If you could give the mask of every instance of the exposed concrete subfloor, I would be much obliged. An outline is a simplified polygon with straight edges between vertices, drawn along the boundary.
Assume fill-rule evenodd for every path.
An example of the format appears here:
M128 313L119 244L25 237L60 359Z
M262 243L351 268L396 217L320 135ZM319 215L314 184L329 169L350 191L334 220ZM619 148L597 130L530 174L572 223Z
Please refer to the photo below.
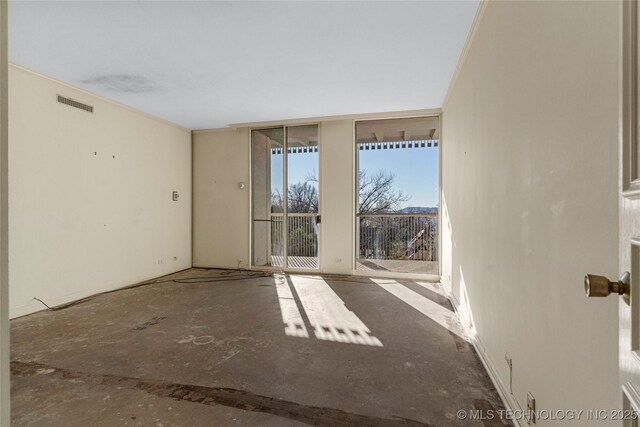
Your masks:
M325 425L329 426L458 425L479 426L502 425L499 420L470 421L457 419L457 411L505 409L472 346L468 343L447 299L443 296L437 284L337 276L263 275L217 270L191 269L151 283L97 296L59 310L43 311L11 321L12 425L81 426L224 426L228 425L269 426Z

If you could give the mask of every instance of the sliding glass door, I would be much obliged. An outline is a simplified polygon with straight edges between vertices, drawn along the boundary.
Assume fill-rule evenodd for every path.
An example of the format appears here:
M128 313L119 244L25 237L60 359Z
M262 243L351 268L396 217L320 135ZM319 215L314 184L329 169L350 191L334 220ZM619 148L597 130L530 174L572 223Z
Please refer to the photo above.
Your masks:
M413 273L439 275L438 238L439 192L439 116L427 117L361 121L356 122L357 182L357 205L355 229L356 249L356 269L373 273Z
M269 129L253 130L251 135L252 173L252 266L265 266L284 267L284 229L282 219L284 211L282 201L282 197L284 186L284 127Z
M252 130L251 137L252 171L252 266L294 269L308 269L315 270L319 268L319 227L320 221L319 210L318 151L318 125L304 125Z

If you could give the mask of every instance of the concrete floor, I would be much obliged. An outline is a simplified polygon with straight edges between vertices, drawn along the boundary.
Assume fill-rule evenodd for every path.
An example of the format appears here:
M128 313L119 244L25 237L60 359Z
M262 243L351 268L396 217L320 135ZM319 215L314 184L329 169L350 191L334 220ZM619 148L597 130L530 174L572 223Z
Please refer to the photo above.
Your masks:
M12 389L12 425L81 426L206 426L246 425L273 426L321 425L334 426L394 426L503 425L497 420L473 421L456 419L457 410L505 409L474 350L467 341L449 303L435 283L327 276L244 276L249 273L194 269L164 278L159 282L100 295L60 310L45 311L13 320L11 329Z

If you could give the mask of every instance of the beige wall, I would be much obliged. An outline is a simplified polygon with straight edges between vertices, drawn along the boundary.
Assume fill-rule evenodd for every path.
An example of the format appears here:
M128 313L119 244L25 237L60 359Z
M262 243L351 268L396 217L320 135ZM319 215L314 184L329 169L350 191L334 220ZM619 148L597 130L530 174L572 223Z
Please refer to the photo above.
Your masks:
M42 304L33 300L36 296L51 306L191 267L191 148L189 131L13 65L9 73L9 150L10 175L9 179L10 278L11 317L15 317L43 309ZM95 106L93 114L55 102L57 93ZM181 194L178 202L171 201L174 189Z
M237 268L247 268L249 264L249 198L250 194L249 141L248 129L223 129L208 131L195 131L193 137L193 266L198 267ZM241 182L245 183L245 189L238 188Z
M250 196L249 135L248 127L238 129L222 129L194 132L193 144L194 228L194 253L193 264L197 267L247 268L249 264L249 200ZM353 195L353 119L321 121L320 126L321 141L319 149L320 161L321 191L320 208L322 217L321 234L321 271L328 273L351 273L353 258L352 249L353 219L352 215ZM238 188L238 182L246 182L246 188L242 190Z
M487 5L458 76L443 108L443 283L452 290L464 316L471 319L486 357L507 391L510 371L505 361L505 351L513 358L513 399L525 409L527 391L535 395L538 409L600 409L621 408L617 361L617 299L588 300L584 295L583 276L588 272L616 277L618 253L617 160L619 3L615 2L495 2ZM541 420L538 425L558 425L562 422Z
M249 147L249 128L243 126L236 129L219 129L195 131L193 137L194 232L194 267L246 268L249 264L250 180ZM319 123L320 129L319 157L320 185L320 212L322 219L320 230L320 271L329 274L349 274L353 272L354 254L354 184L355 176L354 121L366 119L402 117L439 114L439 110L418 110L383 114L366 114L350 116L292 120L284 124ZM260 127L283 125L277 122L255 124ZM247 183L246 190L239 190L237 184L242 181Z
M354 238L354 225L353 212L354 198L353 187L355 178L354 163L353 120L343 120L321 122L320 168L321 184L321 214L322 214L320 259L322 272L328 273L345 274L351 273L354 260L353 242Z

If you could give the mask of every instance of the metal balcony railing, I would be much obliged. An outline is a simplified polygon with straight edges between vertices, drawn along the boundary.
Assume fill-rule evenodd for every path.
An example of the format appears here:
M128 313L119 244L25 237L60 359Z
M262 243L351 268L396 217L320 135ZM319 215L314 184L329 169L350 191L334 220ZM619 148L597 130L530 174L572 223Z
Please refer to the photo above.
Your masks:
M287 213L288 220L287 224L288 230L288 235L287 248L288 256L311 257L317 257L318 253L318 244L317 213ZM277 256L284 256L284 241L283 224L284 214L280 213L271 213L271 247L272 255Z
M438 249L438 213L407 214L399 213L384 213L382 214L358 214L356 223L357 257L358 269L368 264L368 268L396 271L424 272L437 273ZM317 213L288 213L287 218L288 236L287 247L289 267L308 268L318 268L318 236ZM271 248L272 266L284 266L284 213L271 213ZM374 265L365 260L379 260ZM425 261L429 263L414 263L410 261Z
M356 235L357 239L358 259L402 260L409 261L438 261L438 250L437 213L413 214L391 213L381 214L358 214L356 224L358 228Z

